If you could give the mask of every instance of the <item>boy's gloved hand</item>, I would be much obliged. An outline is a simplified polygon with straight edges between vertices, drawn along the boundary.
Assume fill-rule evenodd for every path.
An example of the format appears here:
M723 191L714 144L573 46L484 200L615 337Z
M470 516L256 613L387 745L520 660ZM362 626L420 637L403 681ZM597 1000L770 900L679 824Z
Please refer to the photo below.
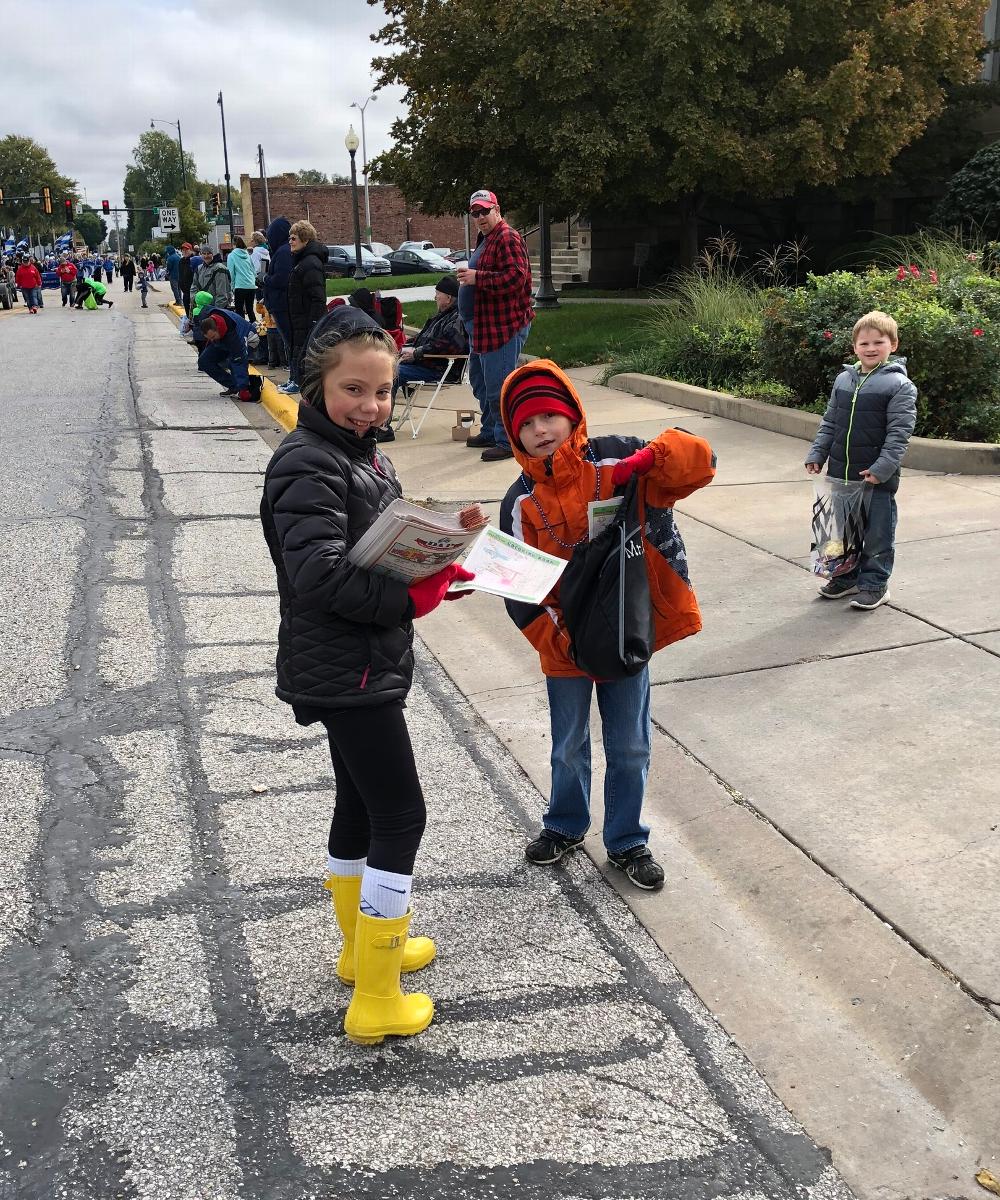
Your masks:
M655 461L655 453L653 449L647 446L637 451L630 456L619 461L614 467L612 473L612 483L616 487L627 483L633 474L643 475L651 469Z
M419 618L433 611L446 597L447 589L453 581L458 580L463 582L470 581L476 576L457 564L451 564L435 574L413 584L407 589L414 608L414 619Z

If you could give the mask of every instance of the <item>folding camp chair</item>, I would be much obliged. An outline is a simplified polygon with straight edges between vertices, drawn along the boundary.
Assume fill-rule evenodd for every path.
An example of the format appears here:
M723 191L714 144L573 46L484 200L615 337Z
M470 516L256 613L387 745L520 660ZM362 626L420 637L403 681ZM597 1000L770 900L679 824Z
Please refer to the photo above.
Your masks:
M403 423L409 419L413 440L417 437L432 407L440 395L459 391L467 397L469 402L454 406L457 413L467 412L474 415L480 410L468 384L469 356L456 354L424 354L423 359L443 360L447 363L440 380L412 381L402 386L403 402L402 411L393 418L397 431L401 429ZM460 378L456 382L448 379L458 362L463 364ZM426 402L416 406L416 401L423 389L433 389ZM414 423L413 409L419 406L423 411L419 421Z

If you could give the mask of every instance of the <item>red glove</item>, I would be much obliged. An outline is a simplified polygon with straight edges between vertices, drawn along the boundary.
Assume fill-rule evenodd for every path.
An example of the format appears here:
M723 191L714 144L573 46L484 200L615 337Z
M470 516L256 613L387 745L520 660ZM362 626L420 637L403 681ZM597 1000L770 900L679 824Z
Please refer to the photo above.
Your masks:
M456 564L451 564L435 574L414 583L407 589L414 608L414 619L422 617L435 609L444 600L448 588L454 580L468 581L474 578L475 574Z
M612 483L616 487L626 484L633 474L645 475L655 463L655 451L648 446L638 450L630 456L619 461L614 467L612 473Z

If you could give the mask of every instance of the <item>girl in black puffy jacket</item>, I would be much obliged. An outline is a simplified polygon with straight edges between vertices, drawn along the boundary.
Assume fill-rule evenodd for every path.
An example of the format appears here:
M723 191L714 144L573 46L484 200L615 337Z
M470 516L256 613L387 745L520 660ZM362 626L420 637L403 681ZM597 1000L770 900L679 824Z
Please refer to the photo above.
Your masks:
M344 941L336 969L340 979L355 986L344 1026L350 1040L364 1044L381 1042L385 1036L417 1034L431 1022L434 1006L427 995L400 992L400 971L416 971L434 959L435 947L429 937L408 938L412 873L425 822L425 807L403 711L413 674L412 621L438 606L452 580L471 576L455 564L413 585L351 563L346 555L384 508L402 493L391 463L379 449L374 435L389 413L397 353L391 338L360 311L343 306L327 316L313 332L304 356L298 427L281 442L266 471L261 513L264 532L276 570L281 614L278 643L276 695L291 705L300 725L320 721L326 727L337 788L328 846L328 887Z

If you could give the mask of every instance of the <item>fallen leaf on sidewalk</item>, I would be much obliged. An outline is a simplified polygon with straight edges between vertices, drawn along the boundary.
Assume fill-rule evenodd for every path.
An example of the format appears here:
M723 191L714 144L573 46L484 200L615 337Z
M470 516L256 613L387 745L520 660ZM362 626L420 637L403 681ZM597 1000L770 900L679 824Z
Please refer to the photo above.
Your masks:
M257 794L261 794L265 793L269 790L268 786L260 784L252 784L252 791Z
M1000 1181L990 1171L983 1169L976 1173L975 1178L981 1187L994 1194L1000 1196Z

